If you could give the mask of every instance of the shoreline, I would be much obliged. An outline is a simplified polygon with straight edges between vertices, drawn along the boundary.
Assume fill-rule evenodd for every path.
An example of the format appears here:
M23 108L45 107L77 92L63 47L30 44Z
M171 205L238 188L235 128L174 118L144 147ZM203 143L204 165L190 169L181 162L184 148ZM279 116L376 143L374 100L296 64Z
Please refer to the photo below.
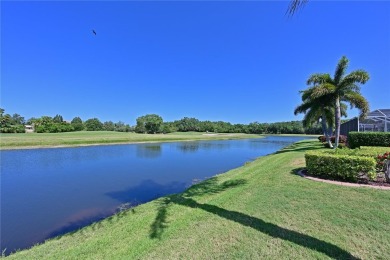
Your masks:
M103 143L105 142L99 143L100 142L92 143L69 144L51 145L45 145L23 146L15 146L9 147L11 146L1 147L0 145L0 151L28 150L39 149L46 149L69 148L76 148L92 146L96 146L119 145L135 144L154 143L164 143L175 142L208 141L212 141L235 140L241 140L250 139L263 138L266 136L250 137L251 136L245 137L238 137L234 138L234 135L212 135L217 138L182 139L168 140L160 140L140 141L118 142L111 142ZM218 136L223 137L219 139Z
M85 147L90 146L113 145L138 144L145 143L155 143L178 142L203 141L216 140L238 140L249 139L264 138L268 136L296 136L312 138L318 135L290 134L267 134L259 135L253 134L231 133L199 133L196 135L187 134L179 133L181 134L165 135L164 134L165 138L161 138L157 137L155 141L152 139L156 136L150 135L150 136L146 135L138 140L122 140L114 141L101 139L99 140L83 140L84 135L81 137L74 143L67 144L66 141L70 142L73 140L71 139L66 140L65 136L63 140L59 140L57 144L53 144L13 145L7 145L3 143L0 143L0 151L20 150L43 149L70 148ZM144 140L151 136L151 140ZM30 142L34 142L33 138ZM49 142L51 137L49 136Z

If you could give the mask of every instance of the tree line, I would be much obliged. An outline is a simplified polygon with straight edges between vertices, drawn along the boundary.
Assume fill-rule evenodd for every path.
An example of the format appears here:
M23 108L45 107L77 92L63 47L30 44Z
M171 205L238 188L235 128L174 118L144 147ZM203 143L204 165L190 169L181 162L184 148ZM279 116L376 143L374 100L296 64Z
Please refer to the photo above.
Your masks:
M321 127L318 123L305 127L301 121L297 121L270 123L264 123L254 122L247 124L234 124L222 121L201 121L195 118L186 117L172 122L164 122L162 117L156 114L150 114L138 117L135 126L131 126L120 121L115 123L111 121L102 122L97 118L92 118L84 121L79 117L73 118L70 122L64 120L62 116L58 114L53 117L47 116L43 116L39 118L31 118L27 120L18 114L9 115L4 113L4 109L0 109L0 133L25 133L25 125L33 125L36 133L53 133L79 131L107 131L130 132L153 134L158 133L187 132L233 133L264 134L321 134Z
M171 122L164 122L161 116L154 114L151 114L143 116L137 118L137 123L134 129L135 132L140 133L147 133L151 134L158 133L185 132L200 132L223 133L237 133L260 134L321 134L321 127L319 123L304 127L302 121L279 122L275 123L265 123L253 122L249 124L232 124L228 122L220 121L201 121L195 118L185 117L182 119Z
M111 121L102 122L97 118L92 118L84 121L79 117L73 118L70 122L64 120L62 116L58 114L53 117L47 116L43 116L39 118L31 118L26 121L23 117L18 114L13 114L12 116L9 114L4 114L4 109L0 108L0 133L25 133L25 125L31 125L34 127L34 131L38 133L57 133L61 132L84 131L108 131L129 132L133 132L134 128L125 123L120 121L115 123Z

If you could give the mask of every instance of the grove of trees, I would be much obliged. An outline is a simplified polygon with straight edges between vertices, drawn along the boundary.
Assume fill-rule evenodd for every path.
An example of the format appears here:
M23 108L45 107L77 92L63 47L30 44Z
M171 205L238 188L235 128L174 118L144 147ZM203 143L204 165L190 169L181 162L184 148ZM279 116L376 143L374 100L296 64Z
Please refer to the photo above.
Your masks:
M3 133L23 133L25 132L25 128L24 126L25 122L24 117L23 117L18 114L13 114L12 116L9 114L4 114L5 110L1 108L0 109L0 132Z

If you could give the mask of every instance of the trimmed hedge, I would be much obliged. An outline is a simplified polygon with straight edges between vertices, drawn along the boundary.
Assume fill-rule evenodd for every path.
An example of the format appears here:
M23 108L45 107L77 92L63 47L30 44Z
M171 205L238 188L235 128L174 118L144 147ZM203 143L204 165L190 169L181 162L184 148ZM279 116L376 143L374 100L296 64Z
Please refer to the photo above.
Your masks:
M376 162L374 158L370 157L358 156L354 156L342 154L332 154L324 152L313 151L305 153L306 165L307 169L310 174L323 176L327 176L338 179L352 181L357 182L360 175L365 174L371 179L376 179Z
M361 146L373 146L390 147L390 132L349 132L348 137L348 144L350 148L358 148Z
M376 158L378 154L382 154L388 152L390 152L390 147L377 147L367 146L363 146L359 148L361 149L345 149L329 150L323 151L324 153L333 154L345 155L356 156L362 156Z

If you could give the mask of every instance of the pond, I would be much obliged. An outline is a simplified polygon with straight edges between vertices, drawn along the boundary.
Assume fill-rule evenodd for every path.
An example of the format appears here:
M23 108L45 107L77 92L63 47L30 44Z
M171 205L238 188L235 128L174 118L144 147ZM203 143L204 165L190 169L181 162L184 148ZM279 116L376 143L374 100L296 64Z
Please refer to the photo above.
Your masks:
M246 162L274 152L290 144L308 137L299 137L269 136L264 138L239 140L186 142L93 146L86 147L0 151L1 165L1 250L8 254L16 249L23 249L50 238L79 228L113 214L123 208L134 206L168 194L182 192L194 183L243 165Z

